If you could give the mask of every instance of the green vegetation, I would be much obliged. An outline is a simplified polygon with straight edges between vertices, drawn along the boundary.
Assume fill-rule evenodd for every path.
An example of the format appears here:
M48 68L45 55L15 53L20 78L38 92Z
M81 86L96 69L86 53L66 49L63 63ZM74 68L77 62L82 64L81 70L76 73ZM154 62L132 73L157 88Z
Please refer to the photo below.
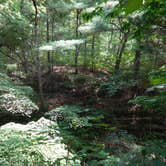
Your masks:
M142 110L152 112L150 113L156 112L165 116L165 112L166 94L166 83L165 85L166 79L165 81L166 75L166 71L164 66L157 71L154 71L149 74L149 80L152 86L153 87L151 87L147 89L147 93L149 93L149 95L143 96L139 96L129 101L131 102L129 103L138 104L142 106L143 106ZM153 94L150 94L151 93Z
M23 166L31 165L31 166L35 164L35 165L39 165L48 166L49 164L50 163L46 162L42 155L41 155L39 151L38 151L34 148L38 141L39 141L37 138L25 137L22 132L10 130L1 130L0 137L1 142L0 145L0 165L9 166L13 165L18 166L20 166L25 165Z
M110 96L116 95L116 93L120 93L118 92L125 90L123 89L128 89L132 87L135 87L138 83L139 80L132 79L132 75L129 73L125 74L127 73L115 73L109 78L108 82L104 82L101 87L101 89L107 91Z
M0 166L64 166L108 166L135 165L142 166L157 165L161 166L166 164L166 91L166 26L166 0L160 0L46 0L0 0L0 126Z
M31 87L25 86L21 86L15 85L9 77L5 74L0 73L1 78L0 83L0 108L1 114L6 113L10 113L14 115L17 114L22 116L26 116L30 117L32 113L38 110L38 106L30 100L34 98L34 93Z

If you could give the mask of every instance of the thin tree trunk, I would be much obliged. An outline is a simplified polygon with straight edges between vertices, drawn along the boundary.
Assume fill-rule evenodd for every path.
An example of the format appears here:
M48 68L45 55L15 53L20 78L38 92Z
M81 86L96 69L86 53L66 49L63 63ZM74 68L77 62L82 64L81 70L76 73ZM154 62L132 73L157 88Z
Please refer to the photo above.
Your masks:
M79 29L80 19L80 11L78 8L76 11L76 38L80 37L79 36L78 27ZM78 74L78 62L79 50L79 46L76 46L75 53L75 74Z
M42 81L41 74L41 70L40 61L38 48L35 53L36 54L35 57L36 55L35 61L37 69L38 85L40 100L41 108L44 109L45 109L44 98L43 94ZM38 17L37 19L38 15L38 11L37 7L36 0L32 0L34 8L35 8L35 45L38 46L38 29L37 31L38 27Z
M28 70L29 66L28 63L27 54L25 50L22 50L23 59L22 62L22 67L26 75L28 74L28 72L29 68Z
M95 56L94 58L95 52L95 35L93 35L92 38L92 43L91 54L91 58L92 62L91 67L92 72L94 72L95 68L94 70L95 66L94 68L94 62L95 64L94 60Z
M111 37L109 41L108 42L107 52L109 53L111 48L110 48L113 37L113 30L111 33Z
M87 42L85 40L84 47L84 68L86 68L86 65L87 61L86 63L87 53Z
M158 67L158 51L156 51L156 53L154 55L154 69L157 69ZM160 38L157 43L157 45L160 45Z
M135 78L137 78L139 73L140 67L141 51L140 46L140 40L137 40L138 46L135 53L134 67L134 74Z
M78 60L79 52L79 48L80 47L76 46L75 55L75 74L78 74Z
M53 42L54 38L54 27L55 29L54 24L55 20L53 15L52 17L52 21L51 28L51 39ZM54 62L54 51L52 51L51 56L51 65L52 63L51 69L53 72Z
M120 66L122 57L126 44L128 38L128 34L124 34L123 38L121 42L122 42L118 51L117 60L116 58L115 66L114 70L117 71L121 70L120 69Z
M49 19L48 8L47 11L47 22L46 20L47 28L47 44L50 40L49 29ZM48 70L50 74L51 72L51 58L50 51L48 51L47 54L48 66Z

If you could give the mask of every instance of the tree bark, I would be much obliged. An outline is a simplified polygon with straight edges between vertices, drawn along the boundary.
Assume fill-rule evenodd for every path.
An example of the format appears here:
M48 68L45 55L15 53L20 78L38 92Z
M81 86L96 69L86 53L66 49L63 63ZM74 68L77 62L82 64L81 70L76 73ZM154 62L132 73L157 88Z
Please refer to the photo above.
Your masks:
M95 66L94 62L95 64L94 60L95 56L94 58L95 52L95 35L93 35L92 38L92 43L91 54L91 58L92 62L91 67L92 72L94 72L95 68L95 67L94 64Z
M120 47L118 51L118 53L115 64L115 68L114 69L116 72L120 70L120 66L122 57L126 44L126 43L128 39L128 35L129 34L125 33L122 39Z
M51 28L51 41L54 41L54 31L55 25L54 27L55 23L54 25L55 21L54 15L52 15L52 19ZM53 72L54 62L54 51L52 51L51 54L51 69Z
M49 29L49 19L48 8L47 11L47 18L46 22L47 28L47 44L50 40ZM48 68L48 72L51 73L51 58L50 51L47 52Z
M83 64L84 62L83 66L84 64L84 69L86 69L86 65L87 61L86 63L87 59L86 61L87 55L87 42L85 40L84 47L84 60Z
M79 48L80 47L76 46L75 55L75 74L78 74L78 60L79 52Z
M35 61L37 69L38 85L39 92L40 102L41 109L45 110L43 109L45 109L45 105L43 93L42 83L41 72L41 66L40 61L38 48L35 52L36 56L35 54ZM34 8L35 8L35 45L38 46L38 29L37 31L38 27L38 17L37 19L38 15L38 10L36 0L32 0Z
M135 53L134 67L134 74L135 78L137 78L139 73L140 67L141 51L140 46L140 40L137 40L138 46Z
M76 33L75 31L76 35L76 39L77 38L79 37L79 33L78 29L80 24L80 14L81 12L78 8L76 11ZM76 46L75 53L75 74L78 74L78 62L79 50L79 46Z

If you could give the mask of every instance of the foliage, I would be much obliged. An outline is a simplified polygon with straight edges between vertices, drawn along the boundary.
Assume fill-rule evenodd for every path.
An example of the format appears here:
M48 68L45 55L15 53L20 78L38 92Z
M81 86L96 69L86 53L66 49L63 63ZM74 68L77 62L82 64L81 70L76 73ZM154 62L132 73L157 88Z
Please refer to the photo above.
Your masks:
M124 90L126 87L126 89L130 87L135 87L133 86L137 85L138 82L136 80L132 79L130 79L131 75L130 73L124 73L126 74L119 73L115 73L109 78L108 82L103 83L101 86L101 90L106 90L110 96L114 96L115 95L119 92Z
M96 110L90 109L88 108L84 109L78 106L71 106L65 105L67 106L62 106L52 110L52 111L47 114L49 115L50 113L50 118L54 118L53 119L58 117L61 121L61 118L66 124L64 125L68 125L66 127L70 129L70 128L76 130L81 128L92 127L92 123L93 125L93 127L100 127L100 123L104 117L104 112L103 114L101 110ZM53 115L57 115L57 117L55 116ZM95 125L93 124L94 122L95 124Z
M106 158L108 156L107 152L104 151L104 145L101 143L97 142L96 138L102 135L104 136L105 131L110 130L110 131L115 130L106 123L103 121L104 115L100 110L87 109L89 108L84 109L78 106L62 106L53 110L49 113L47 115L54 119L52 120L58 119L60 130L60 134L63 138L64 143L68 145L69 147L69 151L73 151L76 155L75 157L82 160L84 162L86 162L92 160L96 161L95 160L99 161Z
M149 74L149 77L150 83L155 86L153 86L147 89L147 93L152 93L152 95L149 95L139 96L129 101L129 103L136 104L137 104L141 105L143 110L151 113L155 113L156 112L165 116L166 114L166 110L165 106L166 100L166 89L165 85L166 81L166 74L165 67L162 67L162 68L156 71L154 71Z
M155 70L150 73L149 76L150 81L152 85L158 85L165 84L166 82L166 66L162 66L160 69L155 71Z
M94 17L91 22L87 23L84 25L79 27L79 31L82 33L88 34L89 33L93 33L91 34L95 33L94 34L98 32L110 31L111 27L103 18L98 16L99 17Z
M34 95L32 88L25 86L19 80L19 85L15 85L7 75L2 73L6 68L8 72L19 70L25 71L28 80L32 79L38 83L42 103L44 96L42 86L47 84L47 88L58 81L53 79L45 82L43 78L54 69L54 64L75 65L76 70L83 66L85 68L94 70L102 69L103 73L108 69L112 74L108 80L102 77L100 82L100 79L82 75L71 76L67 81L58 80L61 85L59 89L72 90L71 96L82 96L90 98L85 104L87 105L94 97L96 101L102 101L108 97L120 101L119 98L124 95L125 104L128 105L125 99L135 95L141 94L128 102L135 105L135 110L149 112L151 116L165 115L166 91L165 93L166 82L165 53L165 25L166 1L162 0L83 0L40 0L42 1L32 0L28 1L22 0L0 0L0 70L3 70L0 74L0 114L5 110L10 113L13 112L28 116L39 108L32 102ZM113 133L117 129L111 126L109 118L103 111L75 106L63 106L48 112L53 120L57 120L60 128L59 133L64 139L64 143L68 145L68 151L74 152L73 160L80 159L83 165L105 165L163 165L165 161L164 154L165 142L161 140L152 140L147 142L141 141L141 145L137 149L132 148L134 141L129 134L119 133ZM33 147L35 141L30 138L30 142L25 138L20 138L21 133L17 133L7 132L10 136L9 140L3 131L0 136L0 165L18 165L24 163L27 165L47 165L40 153L32 151L27 147ZM148 89L144 91L147 78L150 84ZM104 91L103 99L95 93ZM101 82L100 90L97 89ZM149 78L146 76L150 71ZM113 110L110 105L109 110ZM14 154L18 154L18 159ZM138 79L141 75L141 81Z
M110 165L114 166L118 166L123 165L130 166L135 165L139 166L146 165L144 166L153 165L159 165L164 166L166 162L165 157L166 152L165 150L166 142L163 140L149 140L147 141L142 141L141 145L130 145L134 147L131 148L133 149L128 150L124 153L118 153L118 155L112 155L107 157L107 159L97 162L96 160L95 164L98 165L110 166ZM131 144L127 144L129 145ZM118 147L117 148L118 150Z
M80 86L78 85L83 86L88 86L89 85L93 87L93 86L98 85L100 81L96 78L92 76L90 76L86 75L88 76L79 74L77 75L71 76L70 80L71 78L71 80L75 85L76 86Z
M126 15L127 14L131 13L139 9L143 4L143 0L136 0L134 3L132 0L128 0L127 3L126 3L124 8L125 8Z
M126 131L122 130L117 130L119 131L113 132L108 133L106 137L104 139L105 145L106 143L105 150L111 154L118 155L120 156L121 154L125 153L134 149L137 149L138 147L138 145L134 142L136 141L136 137L135 136L130 134Z
M55 51L59 49L66 50L75 49L75 46L78 45L85 43L83 42L85 41L80 39L78 40L63 40L52 42L46 45L40 47L39 50L42 51L52 51L56 50Z
M5 66L6 59L7 59L5 55L2 55L4 54L0 52L0 68L1 72L4 71L5 71L6 65Z
M121 157L117 163L114 165L125 165L123 164L130 166L135 165L139 166L146 165L144 166L153 165L165 165L166 161L165 160L165 153L166 155L165 146L166 146L165 141L161 140L151 140L143 142L141 147L135 150L133 150L121 156Z
M67 144L69 150L75 154L72 160L79 159L83 163L89 165L95 165L99 166L102 165L107 166L111 165L115 166L124 165L146 165L158 163L161 165L163 165L165 161L165 141L161 140L149 140L147 141L143 140L139 140L135 137L123 131L119 131L117 132L109 127L103 128L106 124L105 125L95 116L99 113L92 111L94 112L88 112L92 109L83 109L77 106L65 106L54 109L46 115L54 120L58 120L60 134L63 138L64 143ZM104 128L107 134L102 133ZM93 118L88 118L90 113ZM87 121L84 121L86 117Z
M0 28L0 45L3 46L9 47L13 49L19 46L23 46L27 39L29 34L29 31L30 27L25 17L22 17L20 12L19 11L19 3L15 1L8 1L10 2L6 2L4 5L0 4L0 23L1 21Z
M166 100L166 92L161 92L159 95L155 96L139 96L134 99L130 100L129 104L130 103L134 104L138 104L142 106L144 111L146 111L150 113L154 113L156 112L163 115L166 115L166 110L165 106Z
M152 165L158 164L159 165L164 165L165 161L165 153L166 153L165 149L166 144L164 140L150 140L142 142L141 146L134 145L129 141L134 142L133 138L129 135L121 132L121 135L117 134L116 138L113 132L111 139L109 136L110 144L114 145L112 150L118 150L121 145L130 146L132 147L132 151L127 149L125 152L115 153L111 152L111 155L103 151L101 151L101 147L94 145L89 146L86 144L80 144L80 149L83 148L82 151L78 151L72 159L68 159L69 166L70 160L75 160L82 157L83 158L88 154L90 160L86 160L86 164L91 166L92 165L101 166L99 165L107 166L114 165L112 166L127 165L131 166L134 165L139 165L137 166L153 164ZM20 131L15 131L7 129L6 131L1 129L0 136L0 164L7 166L13 165L19 166L36 165L49 166L60 163L61 159L54 162L54 164L49 161L46 161L42 154L36 149L36 144L37 146L41 140L42 143L42 137L39 138L38 136L34 137L27 136ZM74 139L76 138L70 136L71 140L70 144L74 144L78 141ZM81 165L78 163L72 164L72 161L70 166ZM128 140L128 144L124 144L126 140ZM121 142L116 142L118 137L118 140ZM115 147L115 142L117 144ZM110 141L114 141L113 143ZM70 137L63 137L66 138Z
M35 145L39 142L38 138L25 137L22 132L10 130L2 130L1 128L0 137L0 165L7 166L15 165L16 166L33 166L35 163L35 165L50 166L51 163L50 163L46 161L45 160L41 153L35 149Z
M62 142L62 138L58 135L59 131L57 124L57 122L54 122L44 118L45 117L41 117L38 121L32 121L28 123L25 125L17 123L11 122L4 125L0 128L0 140L2 140L0 144L0 150L6 149L5 150L0 152L0 157L1 155L0 161L9 162L7 166L12 164L12 160L13 160L13 164L18 161L18 165L21 166L26 166L35 164L36 165L43 166L41 165L52 166L56 165L59 166L64 166L69 164L69 166L73 166L78 165L79 161L75 161L71 160L72 154L70 153L65 149L66 147ZM56 131L54 131L53 126L57 126L57 127ZM23 161L26 159L26 160L25 164ZM18 156L17 154L18 151Z
M0 91L3 92L8 93L12 93L16 95L17 96L25 96L25 95L31 98L35 97L34 96L34 92L32 88L28 86L21 86L15 85L12 81L10 77L5 74L0 73L1 80L0 81Z
M31 100L34 96L34 94L33 89L27 86L20 86L14 85L9 77L5 74L0 73L1 78L0 83L0 110L9 112L13 114L19 114L23 116L28 116L29 118L33 112L38 110L38 106L36 106Z
M15 72L16 71L18 67L17 68L17 64L7 64L6 67L7 72L11 73L9 72Z
M5 94L0 96L0 109L3 110L4 110L11 113L16 115L18 114L24 116L30 117L33 112L37 110L38 110L38 108L31 100L26 97L17 97L13 94L12 94L8 93L10 94Z

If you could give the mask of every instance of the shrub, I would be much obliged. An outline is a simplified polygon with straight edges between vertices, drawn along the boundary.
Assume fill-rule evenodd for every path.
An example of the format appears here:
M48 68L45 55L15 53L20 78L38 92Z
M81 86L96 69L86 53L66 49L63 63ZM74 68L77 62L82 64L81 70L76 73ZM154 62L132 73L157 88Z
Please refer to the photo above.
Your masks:
M0 73L1 80L0 81L0 110L2 111L6 111L13 114L17 114L15 113L25 116L30 116L33 112L38 110L38 106L30 100L34 98L34 93L32 88L27 86L18 86L13 83L9 77L5 74Z
M159 114L166 115L166 109L165 105L166 101L166 92L162 92L159 95L155 96L139 96L129 101L129 103L136 104L134 105L138 104L142 106L142 110L148 112L153 113L158 112Z
M102 84L100 89L104 90L105 89L109 95L110 96L116 95L119 92L125 88L125 89L137 85L138 81L134 80L135 79L130 79L131 75L127 73L119 74L121 73L115 73L109 78L108 82Z
M34 148L34 147L38 140L36 137L36 139L34 138L28 137L30 138L25 137L22 132L18 131L8 130L1 130L0 135L0 165L7 166L12 166L10 165L19 166L31 166L35 165L42 166L50 166L51 164L47 161L45 161L44 157L40 154L41 153Z
M97 138L101 138L101 134L104 138L105 132L111 130L113 131L112 127L110 126L104 122L104 117L105 115L103 111L86 108L82 108L78 106L71 106L65 105L67 106L62 106L55 109L48 113L46 114L48 115L54 120L58 119L58 121L60 129L60 134L63 138L64 143L68 145L69 151L73 152L75 154L75 158L82 160L82 162L87 164L92 160L93 162L102 160L107 158L108 154L104 149L104 144L99 141L97 141Z

